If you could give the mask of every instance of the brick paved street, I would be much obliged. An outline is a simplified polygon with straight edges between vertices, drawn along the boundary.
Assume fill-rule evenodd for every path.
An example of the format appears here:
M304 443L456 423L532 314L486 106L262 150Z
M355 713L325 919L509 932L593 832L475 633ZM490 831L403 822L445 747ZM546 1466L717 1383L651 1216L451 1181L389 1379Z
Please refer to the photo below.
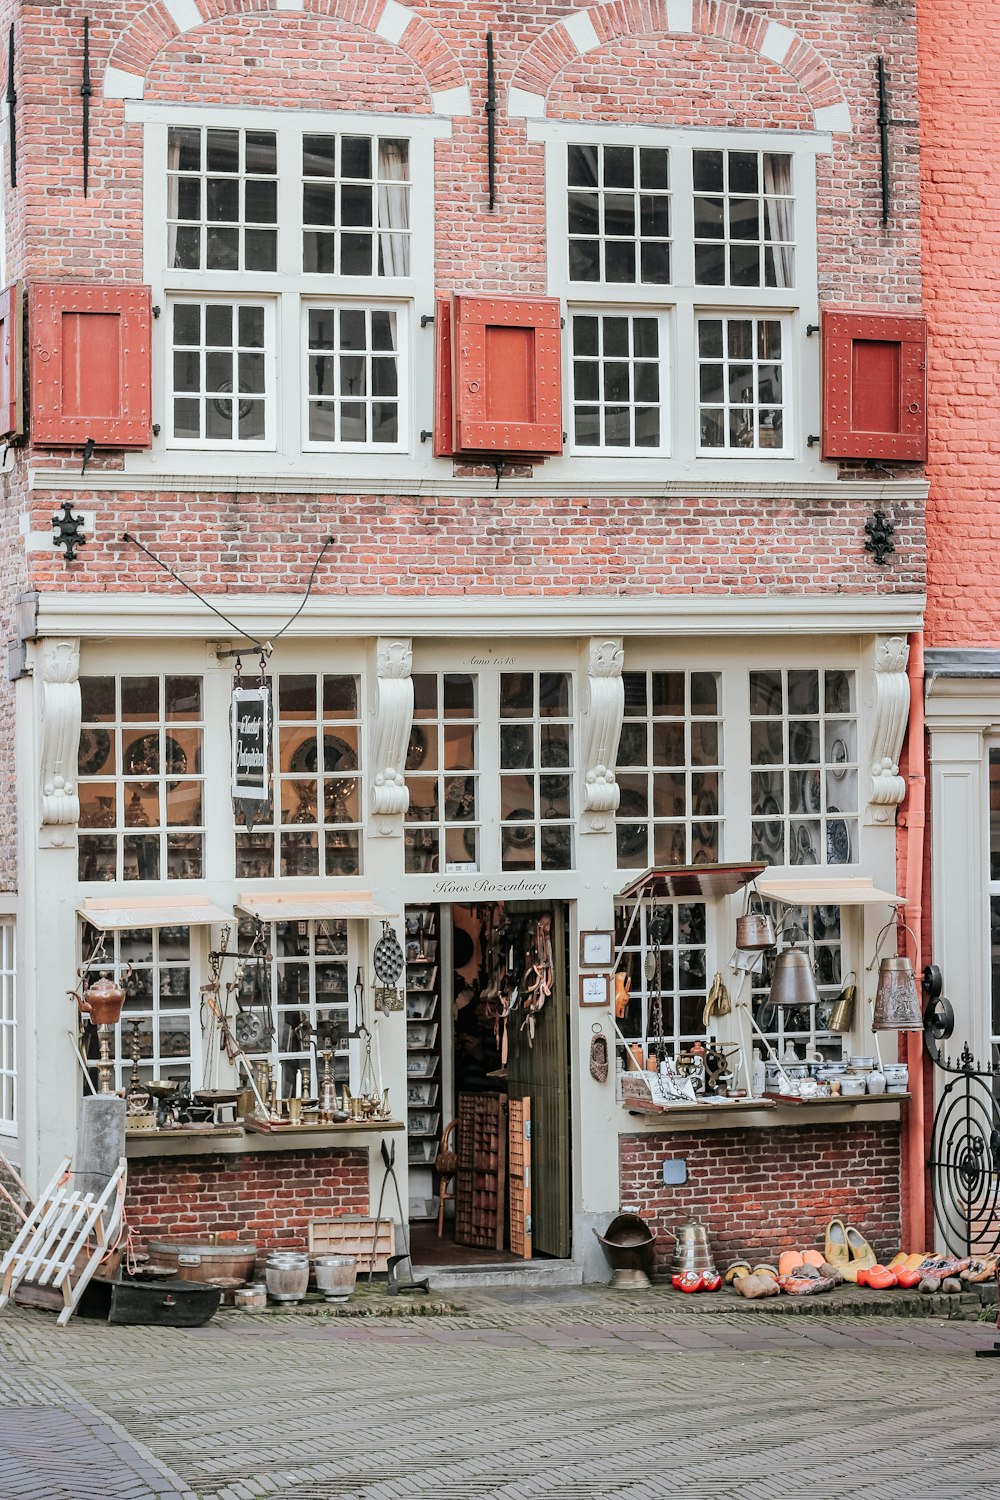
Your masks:
M973 1350L993 1344L990 1326L934 1319L795 1317L727 1310L694 1317L665 1292L626 1297L576 1288L547 1292L462 1295L463 1312L452 1316L396 1318L223 1314L201 1331L121 1329L77 1321L59 1333L51 1317L13 1308L0 1318L0 1500L243 1500L274 1495L296 1500L475 1500L479 1497L642 1500L819 1496L839 1500L986 1500L1000 1493L1000 1438L996 1423L1000 1362L973 1359Z

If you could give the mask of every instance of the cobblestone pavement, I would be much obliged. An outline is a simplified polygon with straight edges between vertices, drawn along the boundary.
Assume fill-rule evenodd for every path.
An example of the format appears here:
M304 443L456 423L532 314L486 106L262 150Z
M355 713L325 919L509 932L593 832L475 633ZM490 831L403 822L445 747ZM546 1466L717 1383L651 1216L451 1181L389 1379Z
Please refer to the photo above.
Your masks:
M926 1319L794 1317L724 1311L707 1318L680 1311L668 1292L629 1296L571 1287L560 1291L462 1295L463 1313L445 1317L363 1318L225 1312L201 1330L115 1329L79 1320L59 1332L51 1316L9 1308L0 1319L0 1500L252 1500L267 1495L297 1500L466 1500L556 1497L560 1500L771 1500L959 1500L1000 1496L999 1362L972 1358L997 1336L987 1325Z

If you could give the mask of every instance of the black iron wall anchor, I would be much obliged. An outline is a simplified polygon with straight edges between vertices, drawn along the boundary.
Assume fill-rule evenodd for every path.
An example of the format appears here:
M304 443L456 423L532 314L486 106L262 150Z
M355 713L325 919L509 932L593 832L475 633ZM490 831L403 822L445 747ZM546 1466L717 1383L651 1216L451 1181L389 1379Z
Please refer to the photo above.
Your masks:
M895 545L893 539L895 527L881 508L875 508L871 520L866 521L864 529L868 538L865 542L865 550L871 554L876 565L880 566L884 565L887 557L895 552Z
M10 170L10 184L12 188L17 186L16 117L17 96L15 84L15 37L13 23L9 28L8 45L8 65L5 97L8 114Z
M82 105L82 145L83 167L83 191L85 198L88 194L89 180L90 114L90 102L93 92L90 69L89 32L89 18L84 18L82 80L80 90Z
M878 112L877 120L880 138L881 194L881 217L883 225L888 223L891 209L891 180L889 154L889 127L901 127L916 128L917 122L912 120L892 118L889 113L889 107L885 60L883 56L878 56L877 61Z
M62 502L62 513L54 515L52 519L54 538L54 547L65 547L65 560L67 564L77 561L77 550L86 543L84 528L85 524L83 516L72 514L72 501L66 500Z
M493 41L492 31L487 31L486 36L487 68L487 95L485 109L487 125L489 210L494 212L495 206L496 143L496 98Z

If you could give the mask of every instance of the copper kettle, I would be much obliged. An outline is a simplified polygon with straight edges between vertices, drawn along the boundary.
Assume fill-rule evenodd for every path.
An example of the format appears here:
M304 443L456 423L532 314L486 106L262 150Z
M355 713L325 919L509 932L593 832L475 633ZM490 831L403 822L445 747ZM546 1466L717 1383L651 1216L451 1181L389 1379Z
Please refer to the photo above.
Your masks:
M776 936L773 917L765 909L758 892L748 893L746 910L736 921L736 946L738 950L753 951L767 950L775 946ZM757 904L756 910L753 904L756 898Z
M108 975L103 975L85 990L82 997L76 992L72 992L77 1000L81 1009L95 1025L114 1025L119 1021L126 996L125 986L131 975L131 968L122 977L122 982L118 985Z

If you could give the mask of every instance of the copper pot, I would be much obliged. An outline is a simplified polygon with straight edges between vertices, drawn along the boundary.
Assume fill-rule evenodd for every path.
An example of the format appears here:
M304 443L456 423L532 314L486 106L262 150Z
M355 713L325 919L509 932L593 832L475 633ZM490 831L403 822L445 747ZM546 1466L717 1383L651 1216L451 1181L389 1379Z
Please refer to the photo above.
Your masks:
M775 946L776 940L775 928L773 918L764 908L759 896L754 893L748 896L747 909L736 921L736 947L741 950L752 951L766 950ZM752 906L756 895L758 905L756 909Z
M117 984L107 976L103 976L85 990L82 999L77 996L81 1008L95 1025L114 1025L119 1021L126 994L125 986Z

